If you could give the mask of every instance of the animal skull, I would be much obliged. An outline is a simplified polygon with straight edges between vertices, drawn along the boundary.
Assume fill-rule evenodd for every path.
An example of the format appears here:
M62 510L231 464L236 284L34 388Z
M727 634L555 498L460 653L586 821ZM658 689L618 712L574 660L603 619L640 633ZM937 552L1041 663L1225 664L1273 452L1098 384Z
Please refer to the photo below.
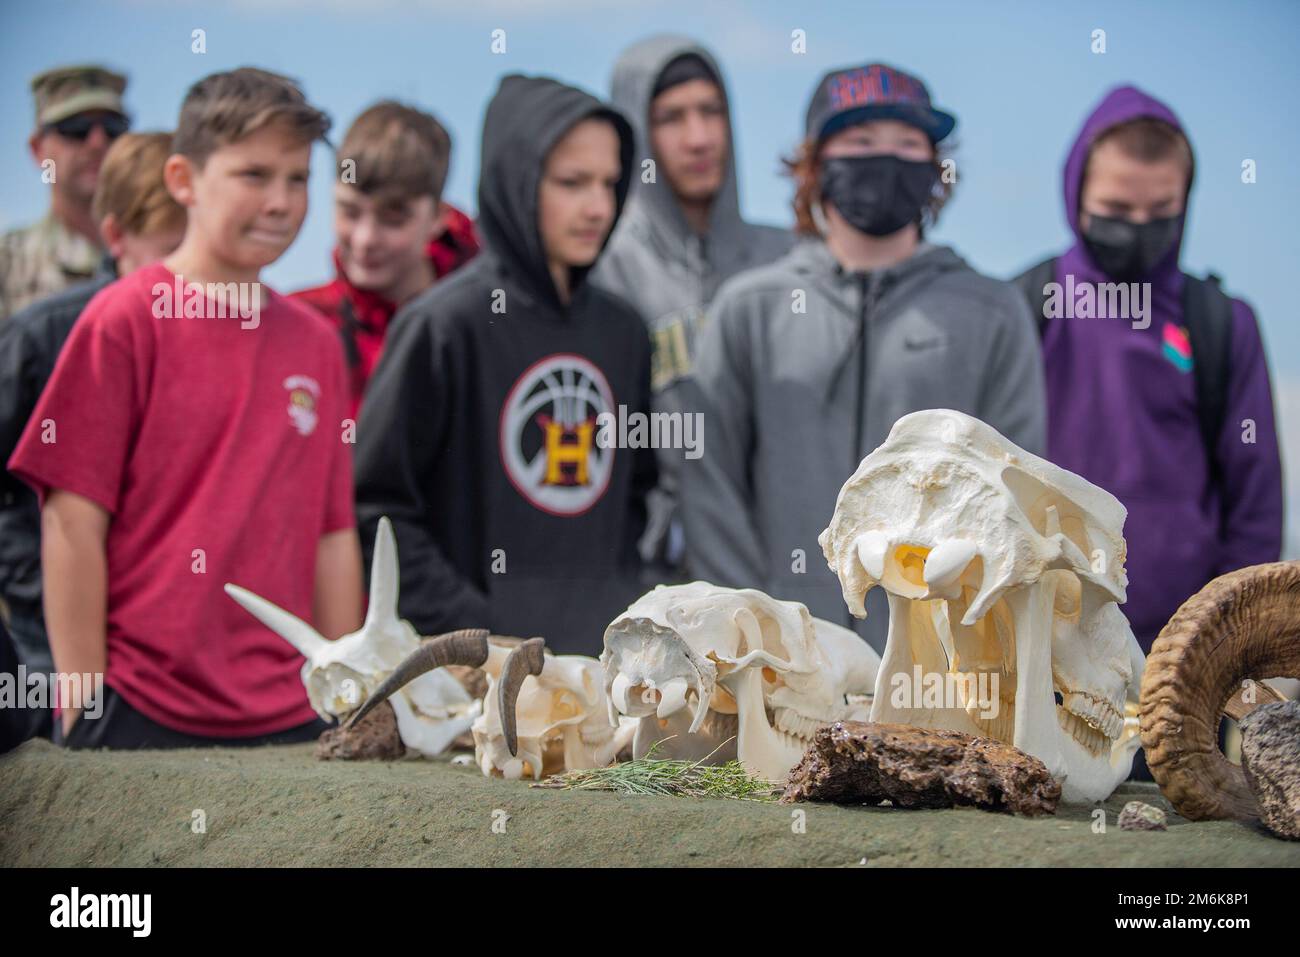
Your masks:
M301 674L311 705L323 719L339 718L353 712L404 660L422 646L414 627L397 615L399 576L395 537L389 520L383 517L379 524L372 564L370 601L362 629L333 641L325 639L310 624L239 586L227 583L224 590L258 620L291 644L306 658ZM442 753L458 736L468 730L479 713L481 705L445 670L422 675L392 699L400 737L407 748L430 757Z
M656 587L636 601L606 629L602 661L612 723L619 714L640 719L632 753L641 758L658 742L665 757L724 760L734 757L758 777L780 782L800 759L818 727L857 715L847 696L870 694L880 659L854 632L813 618L801 603L776 600L759 591L724 588L704 582Z
M1020 449L983 422L952 410L928 410L899 418L884 443L864 459L840 492L830 524L818 539L837 578L852 614L865 618L864 596L876 584L888 592L891 625L871 711L871 720L964 731L1005 741L1041 759L1062 784L1065 801L1088 802L1103 799L1128 775L1137 745L1136 706L1143 656L1117 603L1126 600L1124 506L1113 496L1076 475ZM901 693L912 674L937 675L953 693L920 701ZM975 686L998 688L998 707L985 708L971 692Z
M370 710L409 682L440 673L435 670L451 656L481 666L489 680L483 711L472 724L476 762L485 775L516 779L526 776L536 779L563 771L607 766L630 741L636 725L628 720L619 727L609 725L600 681L599 662L592 658L575 655L553 656L545 653L543 640L536 638L525 641L481 634L466 639L477 644L477 649L454 655L438 654L434 644L414 653L377 689L349 721L349 726L361 720Z

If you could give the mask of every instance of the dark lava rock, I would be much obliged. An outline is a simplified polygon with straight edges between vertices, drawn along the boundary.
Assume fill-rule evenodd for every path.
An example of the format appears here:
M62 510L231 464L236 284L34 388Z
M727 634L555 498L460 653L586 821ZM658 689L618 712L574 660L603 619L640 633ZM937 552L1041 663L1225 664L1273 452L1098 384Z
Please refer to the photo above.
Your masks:
M1260 705L1241 720L1241 745L1242 767L1247 783L1258 800L1262 822L1277 836L1300 841L1300 701L1285 701Z
M803 759L792 771L781 802L812 801L877 804L885 799L902 808L939 808L967 806L1031 816L1054 813L1062 792L1041 761L1009 745L960 732L882 723L843 721L819 729Z
M398 731L395 713L390 703L386 701L376 707L352 729L346 729L341 726L325 730L318 740L315 751L316 758L322 760L393 760L403 757L405 753Z

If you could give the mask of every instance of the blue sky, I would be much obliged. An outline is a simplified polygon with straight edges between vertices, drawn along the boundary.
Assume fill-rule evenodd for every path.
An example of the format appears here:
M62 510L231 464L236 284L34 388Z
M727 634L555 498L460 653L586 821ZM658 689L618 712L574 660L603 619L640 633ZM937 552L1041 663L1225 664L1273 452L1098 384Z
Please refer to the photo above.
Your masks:
M763 0L324 0L231 0L221 3L175 0L53 0L39 4L3 3L0 21L0 229L40 216L47 198L24 144L32 122L28 79L49 65L101 61L131 75L127 98L138 128L171 128L186 86L207 73L246 64L266 67L299 78L310 98L334 117L337 136L364 106L381 97L399 97L437 114L456 141L446 198L473 212L480 120L500 74L512 71L549 73L604 95L612 63L625 45L649 33L671 31L692 34L716 51L729 77L736 119L743 208L752 219L790 224L789 183L778 174L778 160L798 139L807 98L818 76L832 67L883 59L923 77L938 105L958 115L958 188L933 238L953 245L979 269L1007 276L1068 241L1060 194L1060 164L1086 111L1114 84L1133 82L1168 101L1190 131L1199 163L1183 267L1198 273L1212 268L1255 306L1269 351L1288 461L1289 501L1300 507L1300 335L1291 294L1300 253L1300 193L1294 179L1300 140L1295 103L1300 72L1293 46L1300 29L1300 2L1271 0L1227 4L1201 0L1095 0L1090 3L822 0L801 5ZM322 146L314 159L311 212L296 244L266 275L278 288L293 289L328 277L330 244L330 158ZM1241 162L1256 160L1257 183L1241 183ZM505 30L506 53L491 53L492 30ZM1300 524L1291 521L1290 555L1300 557ZM806 32L807 53L791 52L791 32ZM1106 30L1106 53L1090 52L1095 29ZM191 35L205 30L207 53L193 53Z

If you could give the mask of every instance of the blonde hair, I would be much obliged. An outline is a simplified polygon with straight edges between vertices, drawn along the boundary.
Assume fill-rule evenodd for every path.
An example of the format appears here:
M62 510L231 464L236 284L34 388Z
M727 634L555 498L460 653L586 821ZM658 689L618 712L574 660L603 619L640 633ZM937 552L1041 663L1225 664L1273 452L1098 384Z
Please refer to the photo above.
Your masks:
M186 210L172 198L164 183L163 170L165 162L172 151L172 134L165 132L125 133L116 139L106 154L100 170L92 205L92 213L96 222L101 223L111 213L122 231L134 235L151 235L171 229L182 229L186 222Z

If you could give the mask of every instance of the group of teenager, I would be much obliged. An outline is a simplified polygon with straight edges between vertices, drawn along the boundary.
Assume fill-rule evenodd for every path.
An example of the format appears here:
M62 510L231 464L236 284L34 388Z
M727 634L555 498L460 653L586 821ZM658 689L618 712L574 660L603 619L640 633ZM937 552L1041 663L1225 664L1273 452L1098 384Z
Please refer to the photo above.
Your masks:
M948 147L956 118L934 106L922 80L880 62L826 72L811 92L801 141L785 161L795 194L793 231L746 223L740 211L731 97L713 55L688 38L657 35L617 59L608 101L548 77L506 75L486 108L475 221L443 200L452 137L430 114L386 100L358 116L336 148L334 280L285 297L260 283L260 273L291 245L306 215L310 150L331 124L290 79L251 67L210 75L189 89L172 133L130 133L121 99L126 79L97 66L60 69L37 77L32 157L61 167L46 221L0 239L0 581L3 669L105 675L96 716L0 709L12 740L41 733L74 747L136 748L308 740L323 729L300 683L301 656L224 595L225 582L247 587L334 638L358 628L364 613L364 566L381 516L392 520L401 564L399 611L425 636L478 625L504 635L542 636L554 652L599 654L605 624L653 583L701 579L798 601L883 648L888 609L876 589L863 622L850 619L817 544L842 483L903 414L952 407L984 420L1012 441L1112 491L1127 507L1128 618L1145 648L1181 602L1222 571L1278 559L1283 525L1279 455L1265 355L1252 309L1178 267L1194 164L1189 138L1168 106L1131 86L1112 90L1086 118L1066 161L1062 187L1074 245L1010 283L978 273L952 249L926 238L955 189ZM598 442L598 421L618 412L700 415L701 450ZM1096 303L1092 318L1064 318L1043 305L1046 284L1150 283L1148 325ZM196 283L207 298L194 315L159 307L176 283ZM64 268L84 245L102 256L93 278ZM228 307L237 287L255 292L256 322Z

